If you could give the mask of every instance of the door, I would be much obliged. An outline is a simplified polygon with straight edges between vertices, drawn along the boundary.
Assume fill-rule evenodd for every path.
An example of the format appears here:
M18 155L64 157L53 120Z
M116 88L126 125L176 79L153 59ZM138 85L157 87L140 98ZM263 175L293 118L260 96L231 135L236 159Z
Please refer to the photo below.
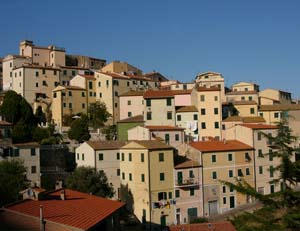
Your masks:
M218 213L218 201L209 201L209 215L219 214Z
M230 208L235 208L235 197L234 196L230 196Z
M176 224L179 225L180 223L180 214L176 214Z
M163 227L167 226L166 225L166 216L161 216L160 218L162 228Z
M187 210L188 214L188 221L190 222L197 218L197 208L188 208L188 212Z
M183 176L182 172L177 172L177 177L178 185L182 185L183 177Z

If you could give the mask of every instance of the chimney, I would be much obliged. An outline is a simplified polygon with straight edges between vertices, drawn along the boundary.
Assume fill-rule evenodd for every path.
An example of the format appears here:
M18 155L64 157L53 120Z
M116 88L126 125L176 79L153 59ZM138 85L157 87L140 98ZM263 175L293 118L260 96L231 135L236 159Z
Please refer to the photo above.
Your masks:
M44 206L40 205L40 231L45 231L45 223L43 215L43 207Z
M65 190L63 190L65 189L61 190L60 195L61 200L65 200L66 198Z

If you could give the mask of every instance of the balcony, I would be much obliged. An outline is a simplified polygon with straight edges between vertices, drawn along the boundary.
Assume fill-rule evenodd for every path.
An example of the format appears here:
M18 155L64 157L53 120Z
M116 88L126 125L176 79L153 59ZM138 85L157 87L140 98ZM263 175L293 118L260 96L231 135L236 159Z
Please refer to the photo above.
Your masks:
M185 179L175 179L175 186L178 187L190 187L199 186L199 181L196 180L198 179L192 178L189 178Z

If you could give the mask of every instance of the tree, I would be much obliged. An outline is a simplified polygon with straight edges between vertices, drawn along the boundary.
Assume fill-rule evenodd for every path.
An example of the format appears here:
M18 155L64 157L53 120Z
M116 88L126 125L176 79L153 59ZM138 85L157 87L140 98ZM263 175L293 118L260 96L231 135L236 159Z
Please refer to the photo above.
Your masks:
M86 115L82 115L81 117L73 121L70 128L68 132L68 137L71 139L76 140L81 143L90 139L90 137L88 125L88 118Z
M0 206L13 202L19 199L19 192L22 190L26 189L29 185L27 181L26 180L26 169L24 166L22 161L13 159L14 160L4 160L0 162L0 186L1 184L0 191Z
M111 116L111 115L107 110L106 105L102 102L95 102L97 103L92 103L89 107L88 111L89 121L90 126L96 129L104 126L104 123L107 122L108 118L112 117Z
M110 198L114 196L114 190L112 184L108 182L107 178L104 172L102 171L95 171L95 169L90 167L79 167L75 169L75 170L66 180L66 186L67 188L75 190L86 193L92 193L93 195Z
M116 125L109 125L111 126L107 126L102 129L103 134L104 133L107 140L116 140L117 134L117 130Z
M134 209L134 201L132 193L128 186L128 184L125 185L121 184L120 191L120 200L126 204L126 209L131 213L133 213Z
M18 123L13 126L12 133L12 139L13 143L19 143L30 142L32 139L32 130L33 128L29 125L24 122L25 121L20 120Z
M264 134L272 145L273 150L272 155L280 159L280 164L273 169L268 170L271 171L277 171L279 174L279 178L271 181L271 184L281 184L281 191L267 195L263 195L257 192L256 189L251 186L244 180L239 181L235 184L228 182L222 182L225 184L235 189L239 192L254 197L263 203L263 208L257 210L252 213L245 213L235 217L232 221L233 223L239 231L274 230L295 231L300 229L300 191L295 189L299 183L300 169L300 165L299 161L293 161L295 152L299 152L299 149L293 147L294 143L297 139L297 137L293 136L291 130L288 125L287 118L283 118L281 122L278 123L278 134L274 137L268 134Z
M43 113L42 108L43 107L39 106L38 107L35 114L36 119L38 124L41 125L44 123L46 123L46 116L44 112Z
M55 133L55 128L53 124L51 123L49 123L47 128L36 127L33 132L33 140L41 144L47 145L54 144L60 144L63 138L61 134Z

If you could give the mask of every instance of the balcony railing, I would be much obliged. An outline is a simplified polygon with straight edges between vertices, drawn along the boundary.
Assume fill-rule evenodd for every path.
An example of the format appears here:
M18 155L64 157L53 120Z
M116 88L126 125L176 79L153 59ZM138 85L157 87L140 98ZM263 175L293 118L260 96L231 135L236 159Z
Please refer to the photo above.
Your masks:
M199 181L196 180L198 179L192 178L189 178L185 179L181 179L183 180L176 179L175 181L175 185L181 187L188 187L195 186L199 185Z

